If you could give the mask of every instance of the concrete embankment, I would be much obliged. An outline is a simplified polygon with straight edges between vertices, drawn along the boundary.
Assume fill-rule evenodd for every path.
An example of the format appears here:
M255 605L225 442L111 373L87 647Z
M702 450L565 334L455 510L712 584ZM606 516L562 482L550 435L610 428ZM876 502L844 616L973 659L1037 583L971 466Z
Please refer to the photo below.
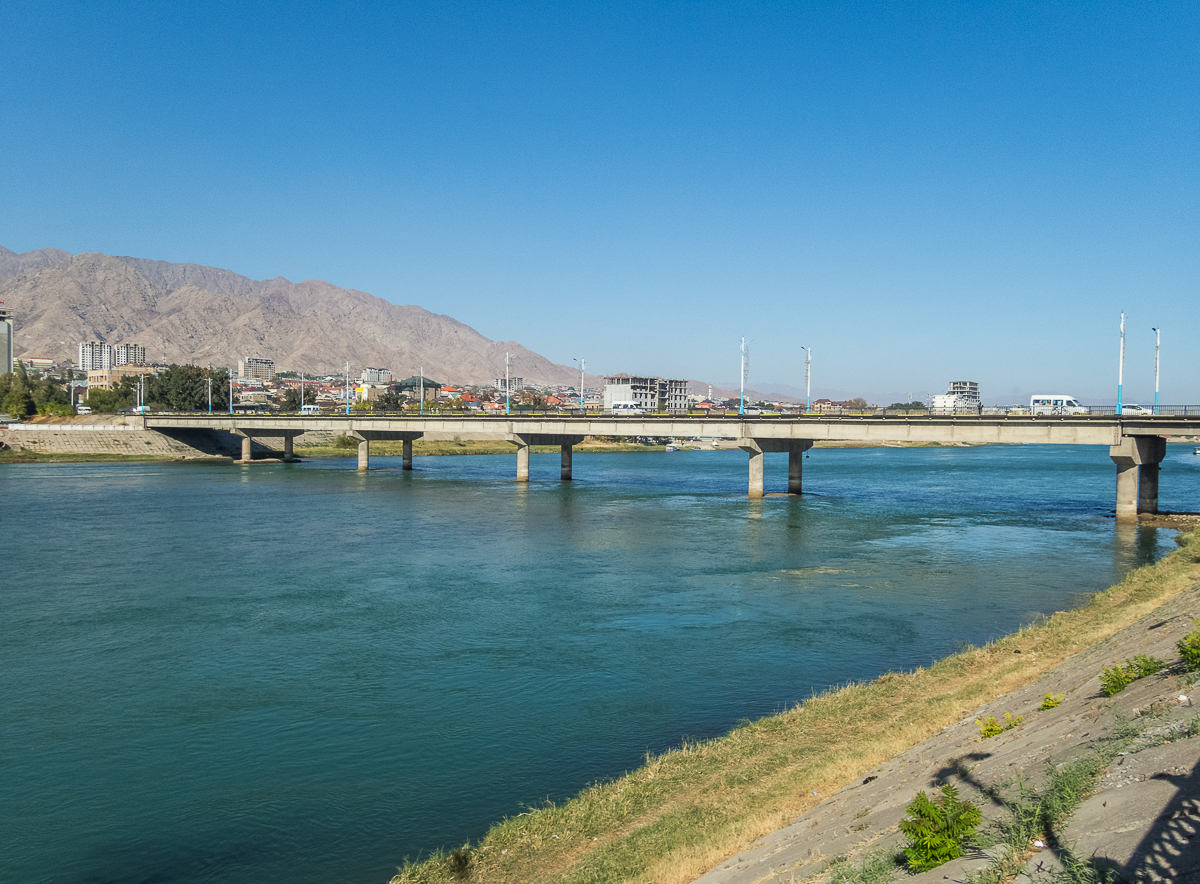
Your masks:
M1000 697L883 764L697 880L694 884L782 884L808 880L825 881L832 865L848 880L903 880L911 884L966 883L971 879L1024 882L1092 881L1106 870L1122 881L1200 881L1200 696L1194 675L1183 671L1175 643L1197 627L1192 617L1200 612L1199 585L1169 600L1117 634L1067 659L1035 682ZM897 855L905 843L898 826L914 796L950 784L983 810L985 820L1003 825L1018 806L1030 812L1051 774L1107 748L1096 765L1104 769L1083 802L1057 831L1038 829L1013 850L1007 845L970 850L961 858L917 875L880 873L880 860ZM1166 661L1167 671L1138 680L1113 697L1104 696L1099 677L1102 669L1142 654ZM985 740L978 722L991 716L1005 724L1006 713L1020 724ZM875 856L875 877L856 872L868 856ZM1041 708L1048 694L1061 701L1054 708ZM1089 879L1081 867L1098 876Z
M119 415L87 415L53 420L37 419L0 428L0 446L19 452L46 454L110 455L196 459L219 457L240 457L241 439L228 431L207 429L164 432L144 429L139 418ZM261 439L254 442L255 456L275 456L282 447L281 440ZM278 442L279 448L271 447Z

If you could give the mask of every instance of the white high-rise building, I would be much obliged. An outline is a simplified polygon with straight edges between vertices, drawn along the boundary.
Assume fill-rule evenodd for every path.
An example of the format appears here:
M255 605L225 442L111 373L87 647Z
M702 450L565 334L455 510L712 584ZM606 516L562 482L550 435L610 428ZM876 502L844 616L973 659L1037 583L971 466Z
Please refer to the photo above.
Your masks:
M15 325L12 311L4 307L0 307L0 375L13 370L14 329Z
M238 377L247 379L272 380L275 374L275 364L273 359L253 357L248 357L238 362Z
M383 368L372 368L368 367L363 369L360 379L360 383L365 384L389 384L392 380L392 375L389 369Z
M80 371L106 370L112 368L112 348L108 344L98 341L79 343L79 350L78 367Z
M136 364L138 365L146 363L146 355L144 347L134 344L120 344L112 348L112 365L119 366L130 364Z

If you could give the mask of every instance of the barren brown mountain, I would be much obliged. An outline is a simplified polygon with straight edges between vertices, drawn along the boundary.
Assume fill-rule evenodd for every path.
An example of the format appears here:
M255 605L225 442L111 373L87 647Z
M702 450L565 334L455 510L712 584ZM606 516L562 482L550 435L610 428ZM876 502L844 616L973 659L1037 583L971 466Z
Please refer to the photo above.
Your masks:
M223 269L93 253L74 255L53 248L17 254L0 246L0 300L16 315L15 355L75 359L79 341L141 344L152 362L231 366L246 356L274 358L278 369L340 374L347 359L355 371L365 366L389 368L397 379L416 374L421 367L428 377L455 383L489 383L504 372L504 352L512 353L511 373L533 383L578 385L578 369L555 364L515 342L492 341L457 320L410 305L394 305L361 291L343 289L317 279L294 284L283 278L255 281Z

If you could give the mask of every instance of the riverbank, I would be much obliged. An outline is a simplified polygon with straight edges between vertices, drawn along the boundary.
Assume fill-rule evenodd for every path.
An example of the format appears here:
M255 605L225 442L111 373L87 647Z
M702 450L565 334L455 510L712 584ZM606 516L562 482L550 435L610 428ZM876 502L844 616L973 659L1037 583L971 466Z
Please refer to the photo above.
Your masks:
M1195 532L1180 537L1181 547L1162 560L1132 572L1118 585L1099 593L1078 609L1062 612L983 647L972 648L911 672L886 674L871 682L835 688L789 711L745 724L723 737L648 758L644 766L616 780L596 784L566 803L546 806L496 824L481 841L402 867L392 884L467 880L483 882L688 882L724 867L729 881L793 880L771 873L784 865L772 859L766 864L740 853L822 805L829 796L869 777L882 778L883 769L948 728L961 738L988 707L1020 714L1037 694L1035 683L1066 661L1079 660L1088 673L1088 683L1070 689L1072 700L1086 708L1095 704L1090 693L1101 656L1107 666L1106 643L1168 602L1192 592L1179 603L1190 612L1200 574L1200 540ZM824 835L805 845L806 854L795 863L797 880L823 871L831 858L882 844L886 833L837 806L825 818ZM1182 615L1173 618L1174 630L1189 628ZM948 760L925 756L937 771ZM961 744L979 750L978 734ZM1174 633L1163 632L1154 638L1169 642ZM1094 660L1084 654L1101 651Z

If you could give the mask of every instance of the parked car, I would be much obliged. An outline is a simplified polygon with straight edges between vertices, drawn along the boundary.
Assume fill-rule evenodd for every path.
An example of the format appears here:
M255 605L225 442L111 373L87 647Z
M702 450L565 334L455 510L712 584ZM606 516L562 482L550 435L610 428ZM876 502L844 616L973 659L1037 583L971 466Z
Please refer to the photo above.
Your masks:
M1122 404L1121 409L1122 415L1153 415L1153 408L1136 404Z

